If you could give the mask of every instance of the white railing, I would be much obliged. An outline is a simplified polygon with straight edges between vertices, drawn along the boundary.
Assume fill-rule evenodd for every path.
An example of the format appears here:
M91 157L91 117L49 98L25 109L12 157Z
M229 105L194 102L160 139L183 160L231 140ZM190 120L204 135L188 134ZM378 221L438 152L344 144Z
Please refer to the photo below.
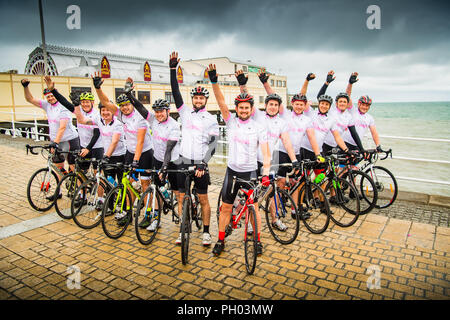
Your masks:
M48 123L38 123L38 119L39 115L35 112L31 113L26 113L22 112L22 113L11 111L10 112L0 111L0 114L6 114L10 116L11 121L6 121L0 120L0 122L7 123L11 123L11 125L6 127L0 126L0 129L6 130L14 138L23 133L33 136L35 141L40 141L39 136L43 137L44 136L49 137L49 134L44 133L40 133L38 129L40 127L48 127ZM32 116L32 120L27 122L23 121L16 121L15 118L16 115L29 117ZM31 128L31 131L24 130L15 126L18 124L24 125Z

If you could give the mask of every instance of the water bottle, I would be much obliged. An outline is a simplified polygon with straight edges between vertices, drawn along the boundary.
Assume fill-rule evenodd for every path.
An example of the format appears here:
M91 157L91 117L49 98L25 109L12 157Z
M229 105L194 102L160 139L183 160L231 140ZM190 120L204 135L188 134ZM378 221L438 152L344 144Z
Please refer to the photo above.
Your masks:
M170 197L169 193L166 187L165 186L161 186L163 187L160 187L160 191L164 197L165 199L169 199Z
M107 179L107 181L113 185L114 187L118 184L117 183L112 177L113 176L108 176Z
M325 174L324 173L320 173L314 180L314 183L318 184L325 178Z

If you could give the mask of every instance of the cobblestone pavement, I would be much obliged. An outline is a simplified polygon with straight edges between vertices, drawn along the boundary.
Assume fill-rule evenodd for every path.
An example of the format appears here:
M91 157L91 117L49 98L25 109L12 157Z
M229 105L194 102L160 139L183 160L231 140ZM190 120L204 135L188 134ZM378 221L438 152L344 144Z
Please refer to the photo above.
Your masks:
M392 208L363 216L351 228L342 228L331 225L322 235L312 235L302 226L297 241L285 247L274 241L267 229L263 229L264 254L258 260L254 275L246 275L242 242L242 230L235 230L226 244L226 249L219 258L212 257L211 248L203 248L196 227L191 243L189 264L185 266L181 263L179 247L174 244L179 226L172 223L169 215L162 218L162 226L154 242L146 247L137 241L133 228L129 227L124 236L116 240L106 238L100 225L92 230L81 230L71 220L51 219L46 223L35 224L36 218L54 217L53 209L43 213L36 212L29 207L26 197L26 184L32 173L46 163L41 156L25 155L24 140L1 137L0 142L0 268L0 299L183 299L209 300L214 299L269 299L273 300L308 299L449 299L450 293L450 230L448 226L449 209L398 201ZM210 199L214 215L221 180L220 173L213 173ZM81 275L80 289L71 287L68 282L72 265L80 269ZM368 289L368 282L375 276L369 270L380 270L380 288ZM5 230L15 226L24 227L12 235L1 237ZM217 238L217 225L214 217L210 225L213 239Z

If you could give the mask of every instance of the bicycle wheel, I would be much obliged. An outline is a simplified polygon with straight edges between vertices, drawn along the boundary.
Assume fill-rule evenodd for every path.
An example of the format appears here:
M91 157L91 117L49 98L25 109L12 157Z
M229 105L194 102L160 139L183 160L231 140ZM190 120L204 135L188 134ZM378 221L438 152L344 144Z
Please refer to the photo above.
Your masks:
M71 211L73 220L80 228L87 229L91 229L99 225L101 221L102 214L102 210L97 210L98 194L99 188L103 189L103 194L108 194L110 187L102 181L98 184L96 180L88 180L82 184L75 190L75 195L72 199L71 206Z
M75 194L75 190L81 185L82 179L75 173L71 173L64 176L58 184L56 192L59 195L55 203L55 207L57 214L61 217L65 219L72 219L71 207L71 203L73 198Z
M266 201L266 205L264 210L269 230L275 240L283 244L290 244L296 239L299 231L300 219L300 215L299 215L294 201L287 191L282 189L277 188L273 198Z
M387 169L383 167L378 166L374 166L364 171L374 180L376 188L378 192L378 198L376 206L377 209L381 209L389 207L396 199L398 193L398 189L397 182L393 174Z
M309 231L315 234L323 233L327 229L330 220L329 203L323 190L316 184L311 182L303 185L299 193L298 205L297 207L300 213L300 218Z
M193 193L193 202L192 220L194 221L197 228L197 230L200 230L201 229L203 225L202 210L201 204L198 196L197 193Z
M374 209L378 199L378 192L374 182L367 174L362 171L358 170L350 170L345 173L342 177L352 184L356 188L360 201L360 215L367 214ZM351 198L355 197L354 193L349 195Z
M256 266L257 254L257 234L258 234L255 210L252 206L249 206L246 215L244 235L244 247L245 263L248 274L253 274ZM253 228L253 232L250 236L247 231L250 223Z
M188 257L189 245L191 226L191 200L189 196L185 195L183 202L182 222L181 227L181 252L182 264L184 265L188 263Z
M135 231L139 242L144 245L149 245L155 238L159 228L161 220L161 216L163 205L163 200L159 192L155 192L155 188L153 184L142 194L137 206L135 216Z
M59 178L57 174L51 169L49 174L49 168L42 168L38 170L31 176L27 186L27 198L29 203L32 208L38 211L47 211L54 205L56 198L46 199L54 196L57 186L59 182Z
M357 195L356 188L347 180L337 177L329 181L326 187L325 192L329 200L330 210L330 218L335 224L341 227L348 227L354 224L358 219L360 212L360 201L358 196L350 196L353 195Z
M106 197L103 207L101 221L103 230L108 237L111 238L116 239L123 235L132 219L132 207L133 205L131 195L128 189L125 195L124 189L125 190L124 186L118 185L111 190Z

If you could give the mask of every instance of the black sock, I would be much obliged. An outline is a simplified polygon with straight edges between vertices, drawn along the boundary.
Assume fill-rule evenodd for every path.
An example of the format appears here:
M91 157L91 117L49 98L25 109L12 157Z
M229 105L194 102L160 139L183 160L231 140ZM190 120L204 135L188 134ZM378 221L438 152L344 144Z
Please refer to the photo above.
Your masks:
M205 233L209 233L209 224L208 226L204 225L203 228L203 232Z

